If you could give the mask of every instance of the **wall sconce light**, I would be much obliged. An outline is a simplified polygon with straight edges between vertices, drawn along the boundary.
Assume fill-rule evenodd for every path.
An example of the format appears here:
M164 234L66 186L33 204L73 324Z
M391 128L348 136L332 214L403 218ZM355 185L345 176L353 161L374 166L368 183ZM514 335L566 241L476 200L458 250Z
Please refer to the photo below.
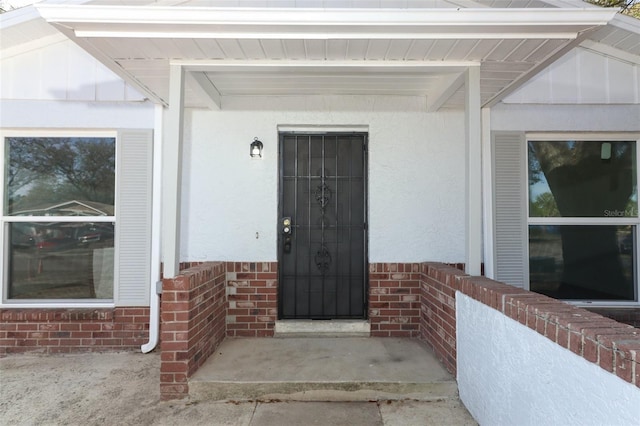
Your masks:
M263 144L256 136L253 141L250 145L250 156L253 158L262 158Z

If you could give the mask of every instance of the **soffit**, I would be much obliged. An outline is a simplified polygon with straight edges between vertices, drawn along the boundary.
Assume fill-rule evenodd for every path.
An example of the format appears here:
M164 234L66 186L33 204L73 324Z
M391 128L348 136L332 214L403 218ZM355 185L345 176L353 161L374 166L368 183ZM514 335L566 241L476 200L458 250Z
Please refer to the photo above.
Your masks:
M619 14L611 21L611 24L604 27L592 34L589 38L594 41L611 47L640 57L640 20Z
M608 24L589 36L589 40L618 50L622 53L623 59L626 57L625 53L640 56L640 20L621 14L617 14L613 20ZM584 0L474 0L489 7L498 8L544 8L571 7L598 8L598 6L588 3ZM607 52L614 54L614 51L609 50ZM636 59L633 63L638 63ZM590 47L594 45L589 44Z
M44 17L59 29L156 102L167 104L169 91L169 64L183 64L190 73L185 100L187 106L216 106L224 96L290 95L311 94L384 94L425 96L431 108L458 108L464 106L463 75L468 66L481 66L481 98L483 104L491 103L572 44L579 34L605 24L613 17L613 11L587 10L531 9L525 12L511 9L453 9L447 8L402 10L344 9L260 9L76 6L63 8L45 5L38 8Z

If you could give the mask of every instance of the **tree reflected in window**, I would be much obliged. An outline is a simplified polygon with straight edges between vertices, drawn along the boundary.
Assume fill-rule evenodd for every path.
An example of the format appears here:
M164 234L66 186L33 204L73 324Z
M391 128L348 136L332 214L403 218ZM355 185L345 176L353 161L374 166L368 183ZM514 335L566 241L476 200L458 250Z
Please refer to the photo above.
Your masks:
M104 206L112 206L106 215L113 215L115 187L115 139L109 138L22 138L7 138L8 154L7 189L8 202L7 203L7 215L60 215L53 207L72 201L100 203ZM103 215L95 211L87 210L77 212L81 215Z
M26 299L35 300L113 299L113 281L115 226L114 200L115 196L115 138L75 137L10 137L5 139L6 158L5 165L5 205L6 237L9 242L5 260L8 267L8 298L14 300ZM77 217L87 217L79 222Z
M530 141L528 145L529 179L529 253L530 289L557 298L581 300L635 300L635 245L636 225L628 220L638 218L636 150L635 141L572 141ZM563 218L556 221L535 222L535 218ZM594 220L585 222L586 217Z
M635 142L540 141L529 142L529 201L531 217L638 217L635 157ZM603 158L603 150L610 153Z

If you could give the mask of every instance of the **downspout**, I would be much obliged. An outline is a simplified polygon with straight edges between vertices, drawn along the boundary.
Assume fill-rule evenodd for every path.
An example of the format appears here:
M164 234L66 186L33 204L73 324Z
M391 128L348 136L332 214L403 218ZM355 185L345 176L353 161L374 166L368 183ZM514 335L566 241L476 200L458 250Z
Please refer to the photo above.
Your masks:
M155 349L159 340L160 318L160 305L161 283L160 274L161 252L161 183L162 169L161 171L162 151L163 111L162 105L155 105L154 118L153 170L152 179L151 251L150 268L150 287L149 291L150 297L149 340L146 344L141 346L142 353L148 353Z

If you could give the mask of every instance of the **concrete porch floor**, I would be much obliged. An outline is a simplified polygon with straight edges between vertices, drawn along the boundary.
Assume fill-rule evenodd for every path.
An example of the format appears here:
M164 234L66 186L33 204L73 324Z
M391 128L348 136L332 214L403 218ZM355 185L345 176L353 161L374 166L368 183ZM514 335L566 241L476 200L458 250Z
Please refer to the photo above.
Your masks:
M347 337L329 338L302 337L298 338L272 338L226 339L216 351L189 381L190 398L197 400L245 400L249 399L311 401L359 401L409 399L428 401L457 398L457 385L454 379L437 360L429 348L418 340L393 338Z

